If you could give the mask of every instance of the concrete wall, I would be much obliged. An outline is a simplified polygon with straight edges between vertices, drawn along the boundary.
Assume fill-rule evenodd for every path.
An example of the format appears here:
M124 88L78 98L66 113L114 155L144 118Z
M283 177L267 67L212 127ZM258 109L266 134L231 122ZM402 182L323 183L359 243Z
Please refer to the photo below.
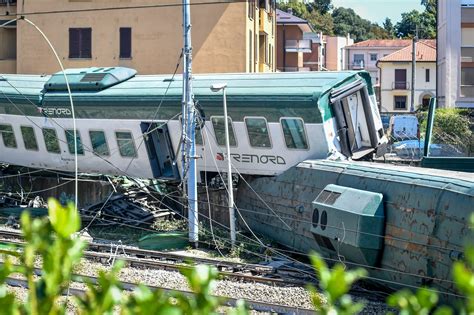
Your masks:
M443 107L474 107L474 98L462 97L460 92L461 80L461 41L462 34L461 27L462 23L470 24L470 30L471 36L474 32L474 28L472 28L474 12L474 1L462 0L438 0L438 63L438 106ZM470 7L461 7L461 3L471 5Z
M346 37L330 36L326 36L326 43L325 66L328 70L335 71L339 71L347 69L347 60L345 47L353 44L354 40L350 38Z
M382 113L406 112L410 112L411 92L411 67L412 69L411 62L380 62L379 66L381 70L380 108ZM418 62L416 70L415 93L415 110L418 105L422 104L422 100L424 96L434 97L436 94L436 62ZM406 69L407 73L408 90L397 89L394 89L395 75L395 69ZM394 96L407 96L407 108L404 110L395 109L394 102ZM430 81L426 83L426 69L429 69L430 73Z
M66 68L100 66L122 66L134 68L141 74L173 73L183 46L181 5L168 7L142 8L71 13L30 15L28 16L48 37L58 52ZM265 21L260 23L259 7L255 7L254 20L249 19L248 2L236 2L191 6L193 54L193 69L194 73L215 72L236 72L259 71L257 66L250 70L252 62L259 65L258 50L251 61L250 46L258 47L259 32L261 27L268 32L274 31L275 17L271 14L265 14ZM23 21L19 21L17 29L17 73L52 73L60 69L49 47L34 28ZM18 9L27 12L92 9L115 7L161 5L178 3L173 0L111 0L107 1L95 0L80 1L64 0L26 0L18 2ZM92 58L84 59L69 59L69 28L75 27L92 27ZM119 58L119 27L132 27L132 58L126 59ZM275 36L272 32L268 37L268 44L274 47ZM250 41L250 30L254 38L256 42ZM268 65L267 69L272 70L275 65ZM0 72L5 72L1 67Z
M295 25L277 25L277 51L276 55L277 57L276 61L277 61L276 67L283 72L285 67L292 67L290 68L299 67L303 67L303 57L301 52L285 52L285 40L303 40L303 33L299 26Z

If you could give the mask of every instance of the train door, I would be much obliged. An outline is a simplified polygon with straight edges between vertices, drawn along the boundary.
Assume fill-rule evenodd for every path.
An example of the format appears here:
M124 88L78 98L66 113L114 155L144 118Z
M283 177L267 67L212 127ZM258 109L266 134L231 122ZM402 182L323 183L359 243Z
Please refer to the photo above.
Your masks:
M374 119L370 107L370 100L367 91L366 85L360 80L348 85L333 91L331 94L331 101L336 121L338 137L341 145L341 151L344 155L353 159L359 159L367 155L376 150L378 143L377 131L375 130Z
M159 125L155 123L149 123L141 122L141 128L144 135L144 141L147 149L151 167L155 178L174 180L179 180L180 178L177 166L175 162L175 156L167 125Z

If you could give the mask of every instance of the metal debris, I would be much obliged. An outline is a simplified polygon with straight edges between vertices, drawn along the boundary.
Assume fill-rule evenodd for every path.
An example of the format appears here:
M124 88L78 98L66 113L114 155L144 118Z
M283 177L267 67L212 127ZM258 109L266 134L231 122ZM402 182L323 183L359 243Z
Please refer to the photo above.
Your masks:
M150 225L158 219L169 219L174 213L161 202L151 198L149 194L138 190L129 190L124 193L115 193L104 201L91 205L80 210L81 215L83 222L92 221L95 226L102 225L107 226L111 224L124 224L133 226Z

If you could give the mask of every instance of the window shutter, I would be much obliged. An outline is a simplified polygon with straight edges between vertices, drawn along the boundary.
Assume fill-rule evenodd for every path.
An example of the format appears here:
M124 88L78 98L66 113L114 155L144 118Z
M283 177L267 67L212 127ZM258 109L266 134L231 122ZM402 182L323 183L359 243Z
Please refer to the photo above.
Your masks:
M70 28L69 31L69 58L78 58L79 56L79 42L80 44L79 35L79 30L77 29Z
M81 30L82 35L81 42L81 58L90 58L92 57L91 50L91 33L92 29L90 28L85 28Z
M131 33L132 29L130 28L120 28L120 50L119 57L122 58L131 58Z

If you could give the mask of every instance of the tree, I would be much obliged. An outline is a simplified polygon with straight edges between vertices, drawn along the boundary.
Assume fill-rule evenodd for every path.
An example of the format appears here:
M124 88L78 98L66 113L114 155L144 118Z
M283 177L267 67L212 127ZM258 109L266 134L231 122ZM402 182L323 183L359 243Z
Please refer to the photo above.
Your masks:
M333 9L333 4L332 6L331 0L314 0L314 2L311 2L307 4L307 8L310 13L314 11L314 10L318 11L321 15L324 15Z
M307 6L302 2L292 1L287 2L289 3L278 3L277 8L283 11L288 12L288 9L292 8L292 14L298 17L303 18L308 13Z
M418 38L436 38L436 16L426 11L422 13L416 10L412 10L411 12L406 13L402 13L402 17L401 21L396 24L395 28L396 36L404 38L412 38L416 35L416 30L418 27Z
M353 9L348 8L338 7L333 11L332 15L334 23L334 33L339 36L345 36L349 33L355 40L357 42L369 39L378 38L391 38L391 35L383 28L378 25L360 17L360 16L355 13Z
M395 29L395 35L399 37L408 38L413 38L416 32L416 28L418 25L418 38L436 38L436 0L421 0L421 4L425 6L425 10L421 13L416 10L406 13L402 13L402 20L396 24Z
M305 14L305 18L312 27L316 32L321 32L325 35L330 35L330 36L334 35L334 24L332 16L328 13L322 14L318 11L314 10L310 13Z
M392 39L394 36L394 26L390 18L387 17L383 23L383 27L385 30L390 36Z

